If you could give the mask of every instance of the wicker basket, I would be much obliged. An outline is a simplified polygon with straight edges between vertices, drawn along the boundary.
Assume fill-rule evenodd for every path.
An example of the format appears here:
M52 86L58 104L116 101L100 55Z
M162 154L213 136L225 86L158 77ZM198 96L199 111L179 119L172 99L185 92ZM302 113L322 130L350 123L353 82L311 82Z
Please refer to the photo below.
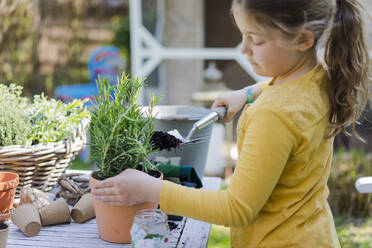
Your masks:
M29 186L36 187L44 191L48 191L57 183L58 179L70 164L75 155L77 155L86 145L86 134L88 130L90 119L88 118L84 118L75 129L71 137L65 139L59 142L53 143L41 144L30 146L12 146L0 147L0 170L8 171L17 173L19 176L19 184L16 193L16 197L18 197L21 189Z

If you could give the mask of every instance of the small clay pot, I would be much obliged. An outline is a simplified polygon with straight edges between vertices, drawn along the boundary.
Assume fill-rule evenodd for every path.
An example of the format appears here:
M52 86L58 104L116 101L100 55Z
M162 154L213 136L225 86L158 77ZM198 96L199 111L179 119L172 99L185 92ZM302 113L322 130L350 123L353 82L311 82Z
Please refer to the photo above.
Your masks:
M71 212L71 216L74 221L78 223L83 223L88 220L95 217L94 204L93 206L92 194L90 193L86 193L88 194L84 194L76 204L72 210Z
M59 198L59 199L41 208L39 208L40 219L41 219L42 226L55 225L55 224L70 223L71 221L70 215L70 211L67 202L63 198Z
M19 182L19 178L18 174L10 172L0 172L0 212L3 214L7 213L12 207L16 190L16 188Z
M12 222L27 236L31 237L35 236L40 232L41 228L41 223L39 213L37 207L36 207L32 204L23 204L19 206L15 209L15 210L12 217Z
M1 248L5 248L7 243L9 229L9 225L3 222L0 222L0 246Z

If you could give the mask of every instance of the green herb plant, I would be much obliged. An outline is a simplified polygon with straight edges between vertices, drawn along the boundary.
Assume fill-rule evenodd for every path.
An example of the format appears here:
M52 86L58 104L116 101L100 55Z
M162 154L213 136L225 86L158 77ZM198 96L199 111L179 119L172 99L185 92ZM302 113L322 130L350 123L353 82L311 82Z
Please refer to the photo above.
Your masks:
M30 145L31 143L27 136L31 129L31 124L27 118L25 110L27 106L27 99L21 96L22 91L22 87L11 83L9 87L0 83L0 146L19 145Z
M32 140L32 144L46 143L53 142L57 142L72 135L73 131L78 125L83 118L87 118L89 114L83 104L88 100L75 100L70 103L65 103L52 99L48 100L44 94L34 96L33 104L27 110L27 115L32 125L31 131L28 135L28 139Z
M94 99L95 100L90 127L90 131L91 139L90 143L92 158L93 162L99 167L99 177L108 178L119 174L123 171L128 168L138 169L147 173L153 166L147 157L154 149L152 145L151 138L154 132L154 128L152 111L159 98L152 96L150 101L148 110L145 112L138 104L138 98L142 88L144 87L144 81L136 77L131 79L127 74L123 73L116 84L111 85L107 79L100 78L97 80L98 94Z
M8 86L0 84L0 146L21 145L33 145L41 143L58 142L67 137L71 136L74 130L82 119L88 117L89 113L84 106L85 100L75 100L70 103L64 103L52 99L48 100L43 94L34 96L33 104L29 104L27 99L21 96L23 87L12 84Z

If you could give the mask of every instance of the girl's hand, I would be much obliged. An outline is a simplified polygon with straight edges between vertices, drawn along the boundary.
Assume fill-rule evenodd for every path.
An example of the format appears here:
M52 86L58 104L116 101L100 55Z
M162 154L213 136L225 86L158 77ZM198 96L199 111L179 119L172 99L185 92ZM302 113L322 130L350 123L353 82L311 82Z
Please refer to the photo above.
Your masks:
M242 90L238 90L226 92L219 95L214 102L211 108L213 109L213 108L221 106L225 106L227 109L226 115L224 120L227 122L230 122L238 111L242 108L247 101L247 97L245 92L244 89L240 89Z
M245 92L244 88L240 90L231 91L224 93L220 94L214 102L211 108L213 109L213 108L221 106L225 106L227 108L227 112L224 121L229 122L232 120L236 113L240 111L243 106L247 103L247 96ZM253 99L255 100L261 94L261 90L260 85L256 84L248 87L252 87Z
M145 202L153 202L158 203L160 199L160 192L162 184L162 180L155 178L140 171L133 169L127 169L115 177L108 178L102 181L97 182L92 189L92 193L96 200L101 200L105 205L116 206L129 206L139 204Z

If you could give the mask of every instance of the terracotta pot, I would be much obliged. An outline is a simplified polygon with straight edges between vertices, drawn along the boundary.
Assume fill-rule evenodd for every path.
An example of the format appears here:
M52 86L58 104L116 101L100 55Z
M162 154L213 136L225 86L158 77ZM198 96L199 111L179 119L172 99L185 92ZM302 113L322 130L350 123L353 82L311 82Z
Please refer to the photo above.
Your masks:
M19 182L19 178L18 174L9 172L0 172L0 212L4 214L6 213L12 208L15 194L16 190L16 188Z
M130 232L134 219L134 215L137 210L144 209L156 209L159 204L148 202L128 207L118 207L108 206L104 205L102 201L95 200L93 196L94 206L98 228L100 238L106 241L116 243L131 243L131 237ZM92 177L92 174L90 177L90 187L92 188L98 180ZM161 174L159 178L163 179L163 174Z

